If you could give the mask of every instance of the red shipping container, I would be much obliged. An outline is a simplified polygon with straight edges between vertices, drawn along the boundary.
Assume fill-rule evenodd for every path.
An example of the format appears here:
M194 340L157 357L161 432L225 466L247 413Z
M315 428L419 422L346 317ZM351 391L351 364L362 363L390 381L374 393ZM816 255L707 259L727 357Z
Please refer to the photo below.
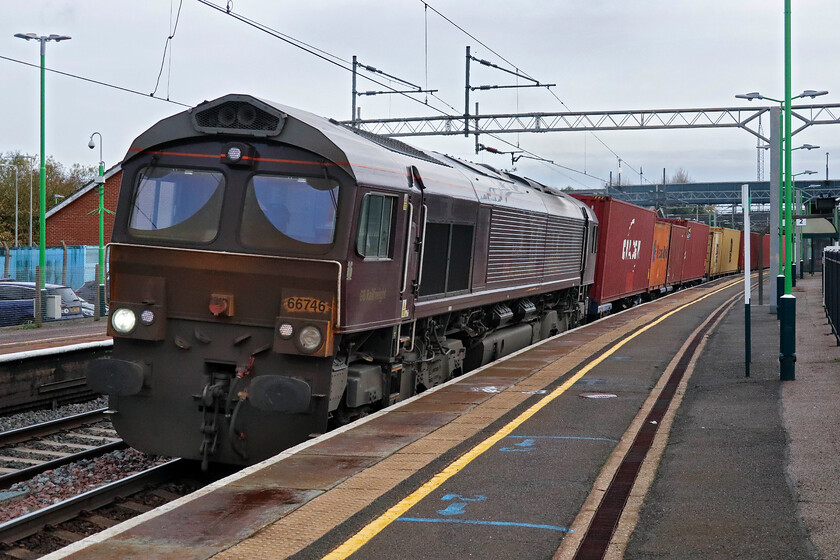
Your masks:
M758 261L758 253L759 233L750 233L750 255L751 263L750 270L756 270ZM743 271L744 269L745 251L744 236L744 232L740 231L740 245L738 263L738 270Z
M750 236L751 265L751 270L758 270L758 260L760 237L759 233L751 233Z
M683 279L683 271L685 259L687 227L675 224L671 224L671 231L669 251L667 281L668 285L680 284Z
M666 219L665 221L686 227L685 258L683 266L682 281L683 283L701 279L706 276L706 260L708 248L709 226L695 221L680 219Z
M671 224L658 220L655 222L654 237L654 242L651 260L649 286L651 290L664 287L666 283L668 265L670 241L670 234Z
M649 272L652 255L654 228L656 217L654 212L625 202L602 196L572 194L572 196L582 201L593 209L599 221L598 248L594 283L590 291L590 300L596 307L622 298L647 292L649 283Z

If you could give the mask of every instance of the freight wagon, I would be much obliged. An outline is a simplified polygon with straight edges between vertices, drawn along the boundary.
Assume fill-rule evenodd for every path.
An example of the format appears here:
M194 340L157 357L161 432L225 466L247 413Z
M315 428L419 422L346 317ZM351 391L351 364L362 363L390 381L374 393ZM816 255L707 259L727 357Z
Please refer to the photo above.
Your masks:
M666 282L669 286L678 285L683 282L683 276L685 268L688 227L663 220L662 221L670 225L669 255L668 260L668 266Z
M682 284L699 282L707 275L707 258L710 230L708 225L697 222L681 219L665 219L664 221L681 226L685 228L685 247L681 278Z
M590 290L588 315L599 315L608 311L615 305L621 307L634 303L641 295L649 290L649 274L653 251L653 244L656 216L654 212L613 198L594 195L572 194L573 197L583 202L593 210L600 225L597 243L598 258L596 262L594 282Z
M669 261L670 251L671 224L657 219L654 229L653 242L653 247L651 260L649 278L649 291L664 290L667 284L667 274Z

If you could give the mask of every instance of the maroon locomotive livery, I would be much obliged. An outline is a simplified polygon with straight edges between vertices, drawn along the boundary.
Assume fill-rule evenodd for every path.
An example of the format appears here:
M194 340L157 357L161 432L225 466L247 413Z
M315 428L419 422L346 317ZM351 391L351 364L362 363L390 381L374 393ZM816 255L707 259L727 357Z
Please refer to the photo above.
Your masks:
M538 182L374 136L298 110L243 95L228 95L162 120L136 139L123 162L123 177L109 259L111 300L108 332L114 337L113 357L90 364L88 385L109 397L113 424L128 444L147 452L215 462L247 464L259 461L327 429L417 393L575 325L585 316L588 292L594 278L598 221L593 211L583 203Z

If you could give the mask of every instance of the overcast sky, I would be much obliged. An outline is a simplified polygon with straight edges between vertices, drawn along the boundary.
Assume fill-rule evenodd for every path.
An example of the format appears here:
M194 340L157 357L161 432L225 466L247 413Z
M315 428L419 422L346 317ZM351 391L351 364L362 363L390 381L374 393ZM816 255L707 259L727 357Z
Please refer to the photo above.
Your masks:
M733 95L753 91L777 98L784 97L784 0L560 0L544 1L474 0L430 0L428 4L476 38L471 38L418 0L231 0L231 10L349 62L354 54L362 62L438 92L428 103L455 115L464 111L464 48L470 44L474 55L507 67L509 63L544 83L556 83L555 96L538 88L474 93L483 113L724 107L748 105ZM35 64L39 63L39 44L12 37L16 33L70 35L73 40L47 44L46 67L144 93L137 95L47 72L46 152L62 163L96 165L99 151L86 148L90 134L98 130L103 135L106 168L122 160L132 139L160 119L180 111L183 107L147 96L155 89L166 41L181 5L180 18L155 95L191 105L229 93L248 93L340 120L351 118L351 73L194 0L6 0L0 9L0 56ZM517 172L559 186L596 187L618 169L618 157L623 159L622 176L658 180L682 167L695 181L751 181L757 177L756 138L741 129L628 131L506 135L507 139L536 154L588 175L526 160L518 162ZM831 91L815 102L840 103L840 3L836 0L793 0L793 93L808 89ZM0 130L0 152L39 153L39 77L37 69L0 58L3 79L0 100L5 109ZM832 177L840 175L840 125L814 126L796 136L794 146L808 143L821 146L820 150L794 152L794 172L814 169L823 180L828 151ZM397 95L359 98L363 118L436 115L440 113ZM508 168L510 157L475 152L473 138L407 138L408 143ZM472 84L511 84L511 76L482 67L473 70ZM383 89L361 79L359 90ZM502 149L510 149L489 137L483 143Z

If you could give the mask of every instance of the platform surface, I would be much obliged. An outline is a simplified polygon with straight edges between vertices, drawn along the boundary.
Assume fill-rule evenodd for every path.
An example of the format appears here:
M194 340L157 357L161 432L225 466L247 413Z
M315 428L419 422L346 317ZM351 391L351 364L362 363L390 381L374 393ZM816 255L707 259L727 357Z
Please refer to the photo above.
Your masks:
M744 378L744 307L735 278L674 294L558 337L353 425L295 448L196 493L71 546L46 558L464 558L584 558L576 550L601 499L634 438L654 410L693 335L698 346L646 455L607 550L606 558L839 558L840 458L837 432L840 396L840 353L822 315L819 276L798 281L797 381L780 383L778 373L778 323L765 306L752 305L752 377ZM676 311L649 328L652 319ZM729 299L731 307L714 314Z
M65 347L73 347L87 343L108 341L112 338L106 334L107 324L107 318L96 321L92 318L47 322L43 323L41 327L31 325L0 328L0 356L25 352L53 350L60 353Z

